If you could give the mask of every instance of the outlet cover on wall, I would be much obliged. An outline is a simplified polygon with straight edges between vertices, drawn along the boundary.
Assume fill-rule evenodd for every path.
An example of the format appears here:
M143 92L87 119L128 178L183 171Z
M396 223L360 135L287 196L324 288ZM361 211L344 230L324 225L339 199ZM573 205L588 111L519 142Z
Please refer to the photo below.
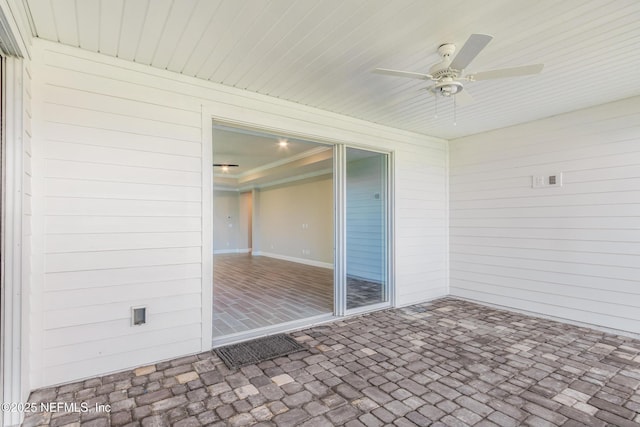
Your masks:
M532 176L532 188L562 187L562 173L560 172L550 175L536 175Z

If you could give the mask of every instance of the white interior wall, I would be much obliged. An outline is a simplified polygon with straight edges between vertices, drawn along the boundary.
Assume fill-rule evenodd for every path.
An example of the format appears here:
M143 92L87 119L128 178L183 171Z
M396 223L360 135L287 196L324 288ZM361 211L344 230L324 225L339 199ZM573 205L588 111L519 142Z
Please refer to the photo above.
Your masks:
M201 141L210 130L208 115L231 123L312 139L395 151L396 284L397 303L406 304L446 295L446 244L447 238L446 171L447 141L390 128L211 83L34 38L32 70L33 136L33 253L32 286L35 299L31 312L32 362L32 388L74 380L207 349L207 323L211 278L201 273L210 269L211 259L203 259L202 223L211 207L200 202L213 191L202 166L211 162ZM149 322L141 327L130 327L130 306L147 305Z
M253 210L252 192L248 191L239 193L239 242L238 246L240 250L250 252L252 248L252 208Z
M450 142L450 191L451 293L457 296L629 332L640 333L640 160L640 96L521 125L455 140ZM532 175L550 175L563 173L563 187L532 188Z
M260 252L254 252L255 255L263 255L325 267L333 267L333 182L331 174L315 178L295 181L280 185L260 189L256 210L257 232L262 245Z
M248 224L246 218L248 214L247 207L245 203L245 197L237 191L214 190L213 235L213 244L214 254L229 253L241 253L248 252L250 248L248 240Z

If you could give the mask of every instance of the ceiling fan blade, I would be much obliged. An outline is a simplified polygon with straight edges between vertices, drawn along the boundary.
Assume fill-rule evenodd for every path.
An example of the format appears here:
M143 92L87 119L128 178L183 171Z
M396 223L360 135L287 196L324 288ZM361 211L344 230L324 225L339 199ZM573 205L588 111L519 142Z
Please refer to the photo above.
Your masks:
M455 94L455 100L457 104L458 105L462 106L466 106L471 104L475 101L474 100L470 93L465 89L460 92Z
M510 68L506 68L481 72L469 75L470 80L475 81L493 79L507 78L523 76L537 74L541 72L545 64L534 64L532 65Z
M380 74L403 77L418 79L425 80L431 80L432 76L428 74L396 70L379 68L376 68L373 72Z
M216 167L239 167L239 165L238 164L234 164L218 163L214 163L213 166Z
M472 61L486 46L492 39L492 36L484 34L472 34L449 65L450 68L458 70L464 70Z
M432 85L424 88L419 89L422 90L420 91L424 90L428 91L432 96L436 96L436 94L434 90L435 86L436 85Z

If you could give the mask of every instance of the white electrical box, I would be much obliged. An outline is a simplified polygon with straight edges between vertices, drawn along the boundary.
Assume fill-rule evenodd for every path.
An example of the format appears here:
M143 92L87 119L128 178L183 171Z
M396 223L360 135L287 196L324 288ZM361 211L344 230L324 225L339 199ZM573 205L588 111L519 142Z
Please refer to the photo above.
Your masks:
M550 175L536 175L532 176L532 188L539 188L558 187L562 186L562 172Z

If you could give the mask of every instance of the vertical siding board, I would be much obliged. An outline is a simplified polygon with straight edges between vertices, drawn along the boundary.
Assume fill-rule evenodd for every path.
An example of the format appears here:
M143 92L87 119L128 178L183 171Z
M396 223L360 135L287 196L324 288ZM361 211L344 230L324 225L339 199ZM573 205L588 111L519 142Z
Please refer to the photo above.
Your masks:
M21 276L23 291L23 299L22 318L22 327L23 333L31 329L30 309L32 304L30 290L31 276L32 228L33 206L32 202L33 194L31 140L32 134L31 123L32 119L31 104L31 70L29 61L22 60L22 95L23 103L22 126L23 169L22 234L22 267ZM31 360L27 354L22 359L22 375L21 384L23 396L27 394L29 390ZM26 354L32 350L29 342L23 342L22 347Z

